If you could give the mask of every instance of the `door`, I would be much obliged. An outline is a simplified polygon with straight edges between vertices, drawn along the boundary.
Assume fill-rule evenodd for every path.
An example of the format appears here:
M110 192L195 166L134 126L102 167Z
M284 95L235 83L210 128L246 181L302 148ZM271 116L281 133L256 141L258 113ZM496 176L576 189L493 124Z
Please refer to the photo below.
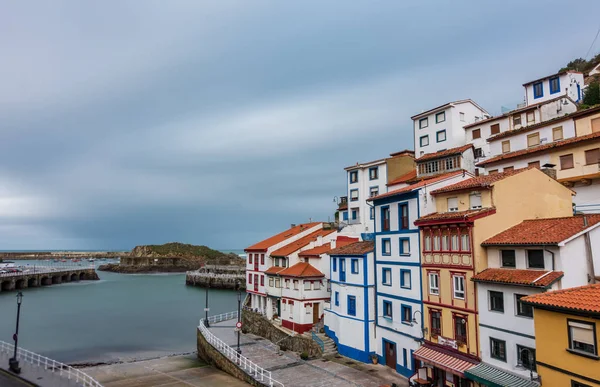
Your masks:
M341 282L345 282L346 277L345 274L345 259L340 259L340 280Z
M319 304L317 303L313 303L313 324L314 324L318 323L319 319Z
M277 315L281 317L281 300L279 299L277 299Z
M257 291L258 291L258 274L254 274L254 290Z
M385 355L386 365L391 368L395 370L396 368L396 348L395 344L391 343L390 343L386 341L385 344Z

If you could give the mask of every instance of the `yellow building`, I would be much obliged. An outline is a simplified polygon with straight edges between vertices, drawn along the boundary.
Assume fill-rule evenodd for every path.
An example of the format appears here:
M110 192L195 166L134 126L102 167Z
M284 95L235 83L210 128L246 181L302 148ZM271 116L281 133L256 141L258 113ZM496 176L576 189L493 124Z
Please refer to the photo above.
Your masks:
M537 357L536 361L538 373L543 387L565 386L572 387L600 387L600 358L599 354L600 340L600 284L586 286L537 294L523 298L524 302L534 307L534 319Z
M433 191L437 212L419 218L414 224L419 226L421 237L421 252L424 335L424 345L414 353L414 358L433 367L427 367L428 378L440 386L467 386L469 382L464 377L464 371L480 361L477 302L475 284L470 280L474 275L487 267L486 250L480 246L484 240L526 219L567 216L572 214L572 191L538 169L530 168L477 177Z

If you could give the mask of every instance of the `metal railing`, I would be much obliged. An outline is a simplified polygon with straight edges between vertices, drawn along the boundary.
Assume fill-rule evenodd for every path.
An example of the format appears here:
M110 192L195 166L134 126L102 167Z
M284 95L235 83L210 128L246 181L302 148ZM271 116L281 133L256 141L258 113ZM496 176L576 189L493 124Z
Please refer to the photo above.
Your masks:
M240 369L257 381L267 384L272 387L275 386L284 387L284 384L272 378L271 371L266 370L239 353L235 349L231 347L211 333L208 328L205 328L204 319L201 319L198 328L207 342L232 362ZM233 319L238 317L238 311L226 313L220 315L212 316L208 318L210 324Z
M19 269L19 271L4 273L0 273L0 278L7 277L14 277L27 275L50 274L58 274L67 272L71 272L79 270L90 270L96 268L92 265L88 265L86 266L59 266L53 267L49 266L39 267L12 267L0 268L0 270L4 270Z
M314 341L318 344L323 352L324 352L324 344L323 340L316 335L314 331L311 331L311 335L313 340Z
M600 204L583 204L579 205L575 205L574 209L574 213L585 214L596 213L600 213Z
M44 370L54 373L54 374L72 381L83 386L102 387L101 384L90 376L81 371L70 366L56 361L43 356L21 348L17 348L17 360L38 367L44 367ZM14 352L14 345L1 341L0 342L0 353L6 353L11 356Z

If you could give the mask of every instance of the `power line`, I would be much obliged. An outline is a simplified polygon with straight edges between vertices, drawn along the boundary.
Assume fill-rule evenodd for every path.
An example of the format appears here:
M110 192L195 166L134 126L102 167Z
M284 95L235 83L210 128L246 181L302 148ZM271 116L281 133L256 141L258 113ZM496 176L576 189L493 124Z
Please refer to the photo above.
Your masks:
M600 34L600 26L599 26L598 30L594 39L588 50L584 59L587 60L588 56L590 53L597 39Z

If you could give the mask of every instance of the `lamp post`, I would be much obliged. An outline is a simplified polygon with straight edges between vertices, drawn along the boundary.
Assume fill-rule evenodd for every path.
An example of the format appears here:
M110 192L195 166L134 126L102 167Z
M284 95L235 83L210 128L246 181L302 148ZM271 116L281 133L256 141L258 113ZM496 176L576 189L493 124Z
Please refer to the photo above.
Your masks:
M238 291L238 323L242 322L241 321L241 291L239 281L238 279L236 282L236 287ZM240 328L238 328L237 335L237 349L238 357L241 353L240 346Z
M208 319L209 306L208 305L208 285L207 283L205 290L205 307L204 309L205 313L205 317L204 322L206 328L210 327Z
M413 314L413 317L411 322L411 326L414 326L414 324L419 324L419 323L416 318L417 313L421 314L421 319L423 315L421 311L420 310L416 310ZM422 333L422 337L421 340L424 340L425 336L426 335L428 330L427 327L422 327L424 328L421 328Z
M17 303L18 307L17 312L16 328L16 332L13 337L15 342L14 347L14 353L13 358L9 359L9 369L13 372L17 374L21 372L17 358L18 338L19 327L20 315L20 310L23 296L22 292L18 292L17 297Z

